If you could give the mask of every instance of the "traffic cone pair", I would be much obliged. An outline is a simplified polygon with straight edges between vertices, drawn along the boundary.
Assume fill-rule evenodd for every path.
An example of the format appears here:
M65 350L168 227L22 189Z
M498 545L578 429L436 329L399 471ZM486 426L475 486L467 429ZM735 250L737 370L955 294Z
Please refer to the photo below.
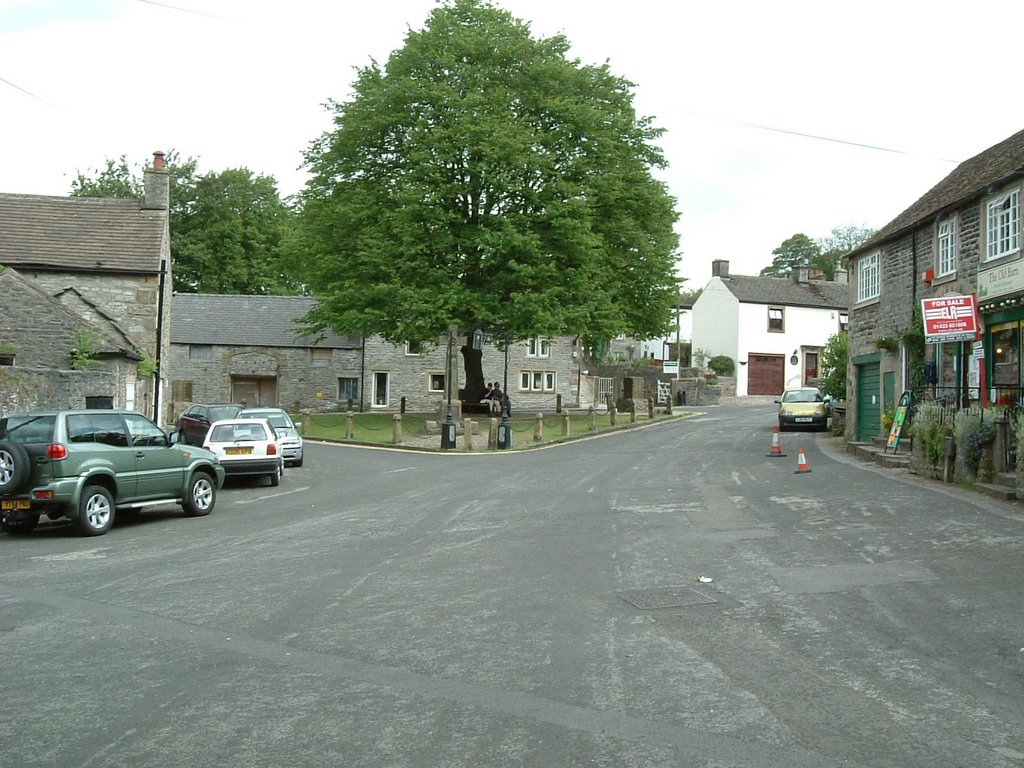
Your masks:
M798 455L798 466L794 473L798 474L803 473L809 473L811 472L806 459L803 448L800 448Z
M766 456L773 458L778 458L785 457L786 453L782 453L779 438L779 429L776 424L773 431L772 441L770 451Z

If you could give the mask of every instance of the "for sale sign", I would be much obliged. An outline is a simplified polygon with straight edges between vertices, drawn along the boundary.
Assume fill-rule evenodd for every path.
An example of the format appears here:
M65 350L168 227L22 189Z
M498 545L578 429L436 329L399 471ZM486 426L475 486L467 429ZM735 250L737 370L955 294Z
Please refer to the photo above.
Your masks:
M973 341L977 339L979 331L978 317L974 295L966 296L948 296L940 298L922 299L922 311L926 343L939 343L959 341Z

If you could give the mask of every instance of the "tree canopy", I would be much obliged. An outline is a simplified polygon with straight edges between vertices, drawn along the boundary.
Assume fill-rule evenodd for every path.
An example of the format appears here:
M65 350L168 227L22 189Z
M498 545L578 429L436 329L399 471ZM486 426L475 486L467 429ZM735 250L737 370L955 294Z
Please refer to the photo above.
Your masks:
M812 240L803 233L793 235L772 251L774 258L772 264L761 270L760 276L787 277L795 267L809 267L821 271L828 281L834 280L836 271L841 268L846 269L846 256L853 250L865 242L874 234L874 230L853 225L834 227L829 236L818 240Z
M295 293L294 282L284 271L284 248L293 220L292 210L279 197L273 177L256 175L245 168L198 174L196 159L182 160L174 150L167 154L166 165L170 179L170 226L173 286L176 291L187 292L255 294ZM89 197L140 198L143 194L142 172L123 156L117 160L107 160L105 168L90 175L79 173L72 183L71 196Z
M575 334L606 339L625 332L642 337L657 336L668 327L678 294L674 200L651 172L665 163L654 141L662 134L648 119L636 117L629 82L613 75L606 66L585 66L569 58L566 38L533 39L527 25L482 0L450 0L434 9L422 31L412 31L383 68L375 62L359 71L349 102L330 102L335 127L314 142L305 157L313 178L300 196L302 241L298 260L304 281L321 303L310 324L347 333L377 333L394 342L435 339L450 327L490 329L515 340L537 335Z

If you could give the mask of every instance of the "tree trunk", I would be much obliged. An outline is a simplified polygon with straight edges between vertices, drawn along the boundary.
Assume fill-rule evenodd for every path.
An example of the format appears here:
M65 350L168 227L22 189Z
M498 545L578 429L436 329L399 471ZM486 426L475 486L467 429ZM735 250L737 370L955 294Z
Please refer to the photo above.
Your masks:
M464 345L460 349L463 358L466 377L466 387L459 390L459 399L464 401L479 402L488 388L482 370L482 350L478 350L469 345Z

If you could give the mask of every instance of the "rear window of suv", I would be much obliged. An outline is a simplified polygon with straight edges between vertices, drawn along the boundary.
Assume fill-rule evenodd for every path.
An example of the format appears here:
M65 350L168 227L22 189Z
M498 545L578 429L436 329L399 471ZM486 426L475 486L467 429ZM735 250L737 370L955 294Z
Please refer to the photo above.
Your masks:
M43 416L24 416L12 415L0 420L0 438L20 443L49 443L52 439L56 416L51 414Z

